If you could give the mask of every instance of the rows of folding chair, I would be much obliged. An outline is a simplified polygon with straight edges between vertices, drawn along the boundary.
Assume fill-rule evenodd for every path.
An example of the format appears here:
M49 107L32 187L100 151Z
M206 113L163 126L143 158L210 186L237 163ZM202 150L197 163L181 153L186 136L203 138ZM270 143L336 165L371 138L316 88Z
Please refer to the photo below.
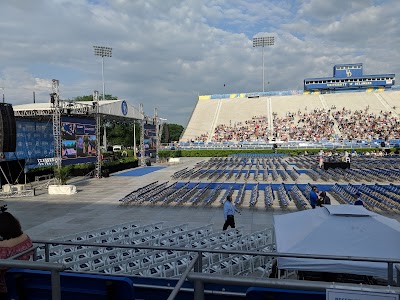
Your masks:
M134 199L129 203L131 204L140 204L144 202L147 202L155 196L167 189L168 189L168 182L169 181L165 182L153 187L153 189L147 191L140 194Z
M289 190L289 194L293 200L296 206L299 210L303 210L308 208L307 201L307 200L301 192L297 185L295 185Z
M136 250L134 256L129 258L124 258L123 260L117 261L112 265L108 265L107 268L108 272L117 266L119 266L119 273L123 272L124 266L128 265L130 268L130 274L135 275L159 276L163 274L155 272L153 270L161 270L161 268L156 266L168 262L171 264L166 264L166 269L174 270L172 268L168 268L168 265L174 264L176 261L176 266L181 265L183 259L185 261L185 252L167 250L169 251L155 250L144 250L139 253ZM150 245L154 245L183 247L195 240L207 236L212 230L211 224L203 227L188 230L174 233L157 241L155 241ZM95 270L103 272L103 269L99 269ZM150 273L145 270L150 270L153 269ZM117 273L114 270L113 274Z
M195 194L201 182L199 182L194 185L194 186L190 188L186 188L184 192L174 199L173 201L176 205L180 205L186 203L191 197L191 196Z
M220 184L215 188L210 190L210 191L207 196L207 193L205 198L203 202L205 206L211 205L218 197L219 196L222 189L222 184Z
M185 183L179 188L176 188L171 194L167 195L162 199L158 200L163 204L161 205L167 205L172 201L175 199L179 199L180 195L184 193L186 190L190 183L190 181L189 181Z
M294 169L292 170L286 169L286 171L290 178L294 181L298 180L299 178L299 173Z
M274 199L274 194L272 188L272 187L270 184L266 186L264 190L264 199L265 205L267 209L271 207L272 207Z
M162 232L162 222L138 226L132 222L96 230L87 231L65 236L58 238L62 241L78 242L97 243L123 243L128 240L129 242L140 239L143 236L148 236L156 231ZM76 256L91 250L86 247L79 246L75 246L53 245L49 254L51 260L58 257L61 259L67 259L72 255ZM45 246L40 246L37 250L37 259L41 260L45 258ZM90 254L84 254L85 257ZM103 251L102 249L97 251Z
M269 258L263 256L241 255L220 255L220 260L205 267L204 273L214 273L224 275L224 274L231 275L250 274L260 267L264 265ZM274 251L274 246L272 240L272 234L268 231L261 231L239 238L222 248L226 250L249 250L265 252L269 252Z
M135 200L140 194L150 190L155 186L157 185L158 181L153 182L145 186L135 190L131 192L119 200L120 201L122 205L129 204L130 202Z
M306 171L306 174L314 181L319 181L320 177L320 176L317 172L317 171L313 169L310 169Z
M384 193L382 193L376 189L375 188L374 186L367 186L364 184L359 187L359 191L360 191L371 197L371 198L375 200L379 203L378 207L383 210L396 212L397 213L400 207L400 203L399 203L392 199Z
M181 251L168 251L163 254L158 251L155 253L147 253L137 258L135 257L133 261L137 263L131 271L131 275L154 276L160 277L167 276L175 277L181 275L193 257L193 254L187 254ZM199 235L188 234L190 237L182 235L174 239L168 238L169 246L203 248L211 248L214 246L219 247L220 245L229 244L232 242L232 238L237 236L238 234L237 230L229 230L224 232L212 234L208 233L212 231L203 232ZM155 254L159 255L161 258L157 259ZM203 259L203 263L207 264L207 262ZM198 230L192 230L192 232L200 231ZM207 256L204 252L203 258Z
M236 197L234 202L236 206L237 205L240 206L243 202L245 194L246 188L246 183L245 183L241 185L238 191L238 193Z
M309 183L305 185L303 189L298 188L302 193L304 197L308 202L307 204L310 204L310 198L309 200L310 192L312 190L312 186Z
M376 184L375 187L376 190L388 197L394 201L398 203L400 203L400 188L392 184L383 186Z
M222 206L223 204L227 198L227 196L232 194L233 193L233 189L234 185L230 185L225 191L225 192L221 198L220 198L219 202Z
M277 181L278 180L278 176L279 176L276 170L274 169L272 169L271 172L271 176L273 181Z
M252 189L250 197L249 207L253 207L257 204L259 196L259 184L257 183Z
M282 209L286 209L289 206L290 202L289 196L288 196L285 188L283 184L279 184L281 185L278 185L277 194L280 206Z
M337 184L335 184L334 186L333 184L331 191L331 195L341 204L353 204L354 201L352 201L352 195L341 186Z
M170 176L174 179L177 179L182 175L188 170L188 167L184 167L186 168L177 171L172 175Z
M287 180L289 176L286 170L279 170L278 174L279 174L282 179L282 181L286 181Z
M160 201L166 197L174 192L177 184L177 182L172 183L172 184L165 186L165 188L150 198L147 199L149 203L153 205Z
M209 182L204 188L200 189L190 198L189 202L193 204L193 205L198 204L201 200L202 202L203 198L209 190L211 186L212 182Z
M265 168L263 174L263 181L267 181L268 180L269 170L268 168Z

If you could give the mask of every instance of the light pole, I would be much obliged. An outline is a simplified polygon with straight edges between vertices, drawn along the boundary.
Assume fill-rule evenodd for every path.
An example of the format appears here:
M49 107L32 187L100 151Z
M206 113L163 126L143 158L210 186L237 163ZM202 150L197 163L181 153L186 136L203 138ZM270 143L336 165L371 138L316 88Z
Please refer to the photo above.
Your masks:
M275 41L275 37L271 36L263 36L261 37L253 37L253 47L262 47L262 62L263 78L262 80L263 92L265 92L265 77L264 58L264 47L267 46L273 46Z
M2 93L2 100L4 104L5 102L5 97L4 90L5 88L4 87L0 87L0 90L1 88L3 92Z
M103 95L102 100L105 100L105 92L104 73L104 57L112 57L112 49L111 47L97 46L93 46L95 56L101 56L102 58L102 84L103 89L102 91Z

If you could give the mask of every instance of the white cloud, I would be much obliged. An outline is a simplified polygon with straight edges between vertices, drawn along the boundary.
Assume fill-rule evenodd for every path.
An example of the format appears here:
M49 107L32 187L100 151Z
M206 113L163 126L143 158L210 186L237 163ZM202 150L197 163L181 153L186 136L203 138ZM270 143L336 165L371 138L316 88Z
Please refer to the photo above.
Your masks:
M265 49L266 72L269 90L284 90L301 88L304 77L330 76L333 63L364 62L369 73L390 72L399 73L400 61L398 51L400 43L400 28L398 18L400 8L395 1L375 1L371 0L339 1L310 0L304 1L207 0L180 1L142 0L92 0L21 0L2 3L0 13L0 34L2 63L0 69L0 86L5 86L6 99L15 104L30 102L34 90L38 100L48 101L52 78L60 79L60 95L65 98L91 94L94 89L101 90L101 57L94 57L92 45L101 45L113 47L113 58L105 58L106 92L127 99L133 103L143 102L147 113L152 115L154 107L159 108L159 114L170 121L185 125L196 102L197 94L261 91L261 49L253 49L251 40L259 31L275 35L276 45Z

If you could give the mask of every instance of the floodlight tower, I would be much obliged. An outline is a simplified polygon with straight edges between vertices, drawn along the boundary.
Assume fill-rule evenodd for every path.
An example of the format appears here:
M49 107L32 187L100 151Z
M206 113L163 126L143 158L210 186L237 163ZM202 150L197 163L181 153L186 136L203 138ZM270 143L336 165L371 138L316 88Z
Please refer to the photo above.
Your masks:
M141 129L140 132L140 166L144 167L146 164L145 154L144 135L144 126L147 119L147 115L146 117L144 113L144 108L142 103L141 102L139 107L140 113L140 115L144 117L140 120Z
M4 104L5 102L5 97L4 90L5 88L4 87L0 87L0 88L3 92L2 93L2 100Z
M159 163L159 152L158 154L159 148L159 138L158 140L159 134L159 125L158 112L157 108L154 108L154 123L156 131L156 163Z
M161 147L161 138L163 133L164 125L167 120L168 119L163 118L159 118L158 121L159 125L158 123L157 130L158 130L157 135L157 145L156 162L158 163L160 162L159 157L159 150Z
M101 126L100 112L99 103L99 94L97 90L96 89L93 93L93 100L96 106L96 156L95 177L97 178L101 178L101 166L102 162L101 157L101 153L100 144L101 134L100 130Z
M102 58L102 85L103 91L102 89L103 95L102 100L105 100L105 92L104 73L104 57L112 57L112 49L111 47L97 46L93 46L95 56L101 56Z
M61 114L59 94L59 80L53 79L52 82L52 92L50 95L50 100L53 107L53 112L52 116L53 126L54 148L54 158L56 159L55 168L56 174L59 174L62 164L62 151L61 128Z
M262 72L263 77L262 80L263 92L265 92L265 77L264 58L264 47L267 46L273 46L275 41L275 37L271 36L263 36L261 37L253 37L253 47L262 47L262 68L263 74Z

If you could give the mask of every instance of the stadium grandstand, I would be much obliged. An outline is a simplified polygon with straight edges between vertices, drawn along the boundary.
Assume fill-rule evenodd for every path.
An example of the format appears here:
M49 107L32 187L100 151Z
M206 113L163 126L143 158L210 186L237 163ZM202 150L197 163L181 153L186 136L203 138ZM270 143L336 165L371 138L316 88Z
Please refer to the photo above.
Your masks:
M34 241L32 261L0 260L0 267L7 268L6 279L10 297L16 299L318 299L353 299L399 299L400 289L400 153L391 148L400 148L400 110L396 104L400 99L400 89L394 85L394 74L385 87L363 84L361 88L317 88L295 91L199 96L188 125L177 146L183 149L243 149L226 157L181 157L175 162L165 160L155 165L120 171L107 178L71 178L79 193L68 196L50 195L37 188L37 194L27 197L6 199L9 211L18 216L24 229ZM362 64L335 65L332 81L351 73L363 82L386 75L362 75ZM319 149L315 153L292 156L281 153L256 153L253 149L273 148L275 143L282 147ZM223 230L225 201L228 195L241 214L235 216L236 227ZM314 203L310 196L315 187L329 198Z
M379 143L383 140L391 143L397 143L398 136L398 118L400 110L397 104L400 99L400 89L395 85L395 74L371 75L363 75L363 64L334 65L334 76L330 78L314 78L304 80L304 91L295 91L260 93L246 93L200 96L198 100L185 130L180 140L180 146L184 147L191 146L215 147L240 146L247 144L266 146L272 142L277 143L294 141L311 142L333 142L362 141L370 143ZM342 85L339 89L331 84L335 79ZM320 84L311 86L310 82L317 82ZM393 130L385 129L389 124ZM360 127L355 130L351 127ZM352 128L351 134L347 131Z

